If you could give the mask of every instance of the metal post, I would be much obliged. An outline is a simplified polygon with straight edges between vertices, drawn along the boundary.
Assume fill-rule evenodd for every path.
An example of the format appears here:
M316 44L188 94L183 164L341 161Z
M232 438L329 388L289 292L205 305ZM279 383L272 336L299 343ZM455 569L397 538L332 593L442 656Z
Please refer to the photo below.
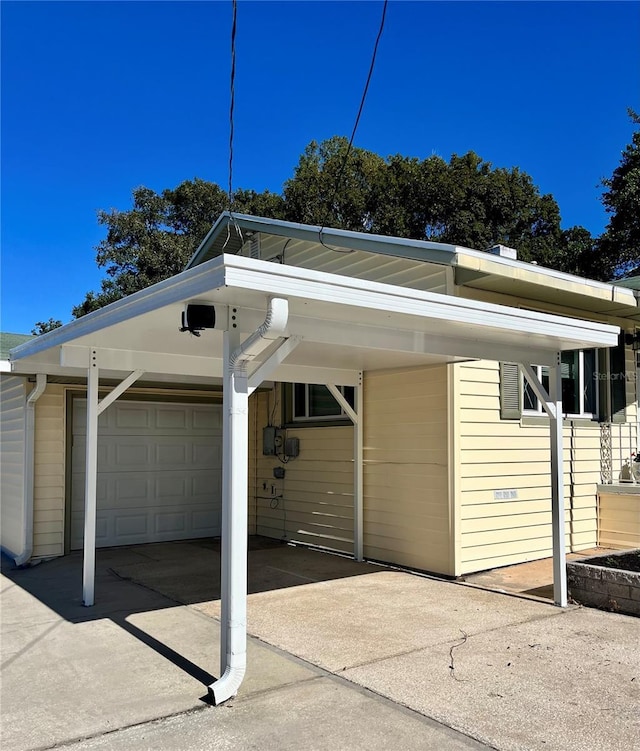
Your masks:
M567 591L565 533L564 495L562 399L561 356L558 352L556 365L549 368L550 401L553 406L553 413L550 417L551 463L552 528L553 551L554 602L557 606L566 607L568 602Z
M229 523L230 473L232 465L232 458L230 454L230 440L228 418L230 412L231 392L232 388L231 379L230 355L239 346L240 336L237 330L223 332L223 411L222 488L221 533L221 567L220 576L221 598L220 666L221 677L226 667L227 643L227 631L224 625L228 622L229 576L229 557L226 553L229 539Z
M245 364L232 366L230 362L230 355L235 349L232 333L224 332L224 341L223 450L223 490L221 584L221 678L209 687L213 700L218 704L236 694L246 669L246 624L248 512L247 505L248 483L248 407L249 387Z
M93 606L95 598L95 562L96 540L97 492L97 459L98 437L98 401L99 369L96 350L92 348L90 365L87 376L87 409L86 442L85 495L84 524L83 569L83 604L88 607Z
M360 371L357 387L355 387L355 409L357 417L354 424L354 558L358 561L363 561L363 433L364 402L363 393L363 375Z

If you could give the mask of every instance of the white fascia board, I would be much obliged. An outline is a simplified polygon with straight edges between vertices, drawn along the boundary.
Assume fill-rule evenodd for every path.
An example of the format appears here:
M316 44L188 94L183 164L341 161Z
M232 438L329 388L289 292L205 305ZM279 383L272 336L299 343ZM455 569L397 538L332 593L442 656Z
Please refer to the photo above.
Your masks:
M522 336L537 335L550 339L565 339L575 342L575 346L564 346L565 349L591 347L607 347L616 345L619 328L615 326L526 310L390 285L234 256L224 256L226 269L225 282L227 287L264 291L268 289L272 295L295 297L303 299L371 310L374 317L380 313L409 316L419 319L433 319L507 331L518 331Z
M222 257L170 278L115 302L99 310L84 316L15 348L11 352L11 361L15 362L99 331L110 326L134 319L135 317L173 303L194 298L224 285L224 266Z
M0 373L10 373L12 369L10 361L6 360L0 360Z
M270 376L270 381L289 383L322 384L330 383L342 386L357 386L360 381L360 371L356 370L291 364L284 363L278 366Z
M627 290L611 284L597 281L512 259L494 256L485 252L469 249L458 249L452 262L452 266L492 276L514 279L540 286L551 286L559 292L566 291L580 294L617 304L637 307L637 302L631 290Z
M105 349L97 349L97 360L101 373L118 373L133 370L144 370L146 377L153 378L156 373L168 376L221 378L223 373L223 360L220 352L220 357L206 356L199 357L127 350ZM288 382L317 383L333 382L342 385L358 385L358 371L341 368L290 365L285 362L280 364L270 376L271 380ZM92 348L87 346L65 345L61 347L61 357L60 372L68 373L70 369L86 372L91 360Z
M162 373L167 375L188 376L221 377L222 373L222 357L192 356L179 355L167 353L112 349L106 348L97 348L97 362L100 370L123 372L141 370L147 373ZM87 369L91 360L92 347L75 345L62 345L60 355L60 365L64 368Z

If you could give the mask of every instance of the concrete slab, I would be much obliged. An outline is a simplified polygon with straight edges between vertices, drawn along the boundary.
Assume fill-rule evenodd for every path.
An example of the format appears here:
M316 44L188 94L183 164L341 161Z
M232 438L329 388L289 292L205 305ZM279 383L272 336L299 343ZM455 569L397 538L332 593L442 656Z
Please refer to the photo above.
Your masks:
M559 611L549 604L520 599L516 607L512 598L493 593L405 573L372 569L374 573L250 595L248 603L248 626L251 633L265 641L331 671L335 671L455 639L461 629L471 634L532 619L552 617ZM201 611L213 616L219 614L219 602L197 605Z
M583 609L559 610L548 603L385 569L311 551L253 542L250 556L249 632L248 674L237 699L222 708L205 708L206 686L218 669L218 554L215 544L178 543L98 552L97 606L81 606L81 557L74 555L2 578L2 746L16 750L42 749L86 738L77 748L341 748L473 748L466 734L500 749L556 748L565 751L628 751L637 745L640 619ZM461 736L428 718L462 731Z
M73 562L66 561L66 566L40 567L13 572L14 587L2 576L2 729L2 747L14 750L41 748L202 707L208 700L206 686L217 676L219 656L219 624L190 608L176 605L163 596L100 571L100 606L89 608L65 601L72 580L77 577ZM244 697L267 692L275 688L316 678L318 671L256 642L248 643L249 668L242 688ZM54 587L50 575L55 570L58 587Z
M241 701L127 729L65 747L77 751L106 749L116 751L166 748L185 751L230 750L261 751L265 749L323 751L346 749L350 751L388 751L392 749L437 749L441 751L466 751L488 749L484 745L373 695L359 691L331 678L320 678Z
M570 611L557 611L557 617L504 626L466 636L459 632L449 642L349 670L343 673L345 677L504 751L529 751L540 748L568 751L627 751L640 747L640 654L640 620L583 608ZM517 609L521 602L512 599Z

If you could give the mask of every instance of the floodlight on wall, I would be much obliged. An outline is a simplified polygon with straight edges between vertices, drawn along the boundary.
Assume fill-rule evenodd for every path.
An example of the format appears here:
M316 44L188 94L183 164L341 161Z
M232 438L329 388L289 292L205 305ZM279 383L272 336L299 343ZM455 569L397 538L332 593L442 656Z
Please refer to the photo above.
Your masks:
M201 331L215 328L216 320L216 314L215 307L211 305L195 304L187 304L182 312L182 325L180 329L181 333L187 331L199 338Z

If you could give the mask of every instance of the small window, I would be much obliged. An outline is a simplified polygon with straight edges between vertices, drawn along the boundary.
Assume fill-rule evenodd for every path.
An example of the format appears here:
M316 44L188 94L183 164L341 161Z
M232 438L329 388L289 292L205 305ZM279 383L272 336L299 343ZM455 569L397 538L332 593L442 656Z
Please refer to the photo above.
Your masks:
M295 383L291 390L292 399L291 410L291 418L294 422L348 419L346 414L325 385ZM338 387L350 406L354 407L355 390L352 386Z
M574 417L597 418L599 413L598 383L597 362L596 350L587 350L566 352L562 353L561 367L562 381L562 405L563 413L568 417ZM523 383L523 413L528 414L544 414L543 407L525 377ZM545 366L532 366L544 388L549 391L549 368Z

